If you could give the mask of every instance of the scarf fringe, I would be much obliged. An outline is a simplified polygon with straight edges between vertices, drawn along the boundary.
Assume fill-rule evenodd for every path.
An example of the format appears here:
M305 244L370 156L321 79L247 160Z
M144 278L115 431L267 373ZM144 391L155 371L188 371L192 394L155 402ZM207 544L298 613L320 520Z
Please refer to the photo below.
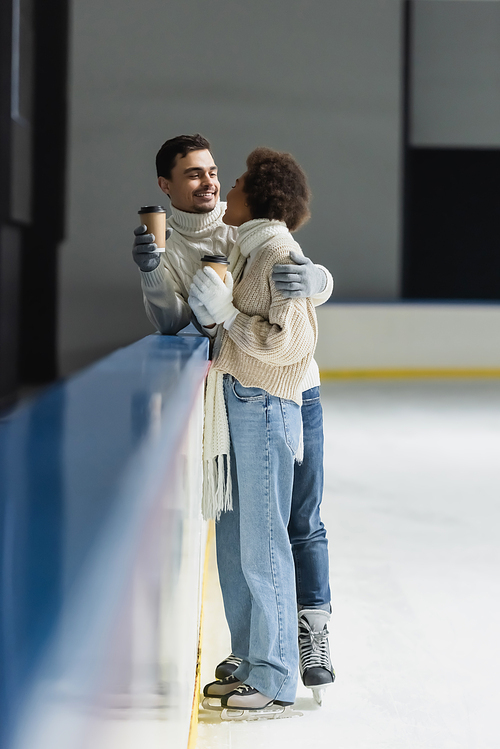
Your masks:
M203 472L203 480L202 513L205 520L214 519L219 520L222 512L232 511L233 507L232 498L232 490L231 473L229 469L229 456L225 455L217 455L213 459L204 461Z
M223 381L224 377L223 373L216 370L211 366L206 380L205 397L203 446L203 476L202 499L202 512L205 519L219 519L222 512L232 510L232 487L230 467L230 436L224 397ZM220 343L221 333L220 328L217 335L215 347Z
M301 411L300 424L300 433L298 446L294 458L295 462L299 465L301 465L303 461L304 455L303 427L302 413Z

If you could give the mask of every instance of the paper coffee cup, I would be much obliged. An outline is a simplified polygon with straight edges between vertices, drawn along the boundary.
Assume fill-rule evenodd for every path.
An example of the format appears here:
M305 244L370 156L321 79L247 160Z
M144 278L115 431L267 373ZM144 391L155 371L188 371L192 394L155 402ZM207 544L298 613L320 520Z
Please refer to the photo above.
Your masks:
M218 274L222 281L224 281L226 274L228 269L229 261L227 257L223 255L206 255L201 258L202 267L210 267L214 269L217 274Z
M141 223L146 225L149 233L154 234L158 252L165 252L166 230L166 209L162 206L154 205L152 206L143 206L138 212L141 219Z

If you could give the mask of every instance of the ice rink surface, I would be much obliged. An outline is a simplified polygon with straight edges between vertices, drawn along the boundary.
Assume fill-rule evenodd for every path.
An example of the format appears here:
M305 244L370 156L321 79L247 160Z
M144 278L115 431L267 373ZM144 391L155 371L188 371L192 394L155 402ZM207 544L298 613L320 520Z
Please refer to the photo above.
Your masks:
M495 749L500 746L500 390L500 380L408 381L372 381L326 382L322 387L326 442L325 457L326 483L322 514L329 536L333 612L330 642L337 679L327 694L322 708L315 705L309 691L300 685L296 705L304 716L285 720L222 724L215 713L200 710L197 749L234 749L327 747L334 749ZM230 652L213 560L207 588L202 659L202 684L213 679L214 665Z

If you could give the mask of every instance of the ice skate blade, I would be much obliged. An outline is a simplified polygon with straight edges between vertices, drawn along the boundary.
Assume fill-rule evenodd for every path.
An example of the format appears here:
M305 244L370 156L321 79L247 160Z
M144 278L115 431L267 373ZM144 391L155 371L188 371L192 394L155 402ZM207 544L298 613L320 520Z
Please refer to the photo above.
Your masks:
M322 706L323 702L323 698L325 690L323 689L313 689L313 695L314 699L319 706Z
M307 688L311 690L313 694L314 699L319 706L322 706L324 694L327 688L331 686L333 682L328 683L316 686L307 686Z
M204 697L201 703L201 707L204 709L218 711L220 712L222 708L220 697Z
M302 717L303 713L293 709L289 706L283 706L275 704L261 710L247 710L234 708L224 708L221 713L221 719L225 721L244 721L278 719L297 717Z

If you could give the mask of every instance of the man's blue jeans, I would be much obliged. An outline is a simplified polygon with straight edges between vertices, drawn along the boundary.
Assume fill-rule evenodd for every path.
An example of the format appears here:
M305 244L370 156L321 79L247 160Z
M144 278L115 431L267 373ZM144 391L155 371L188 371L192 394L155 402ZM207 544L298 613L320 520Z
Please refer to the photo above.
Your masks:
M295 699L298 671L297 617L294 562L287 528L290 517L294 476L294 457L300 440L300 407L294 402L275 397L260 388L245 388L232 376L224 375L224 387L231 441L231 469L233 485L233 511L223 513L216 526L217 538L217 560L226 616L230 631L232 652L243 660L233 675L271 698L291 703Z
M303 426L304 458L302 464L295 464L291 516L288 528L295 564L297 596L297 602L300 608L321 608L330 611L329 567L328 546L325 529L320 517L320 508L323 492L323 453L324 447L323 418L319 387L315 387L303 393L302 416Z

